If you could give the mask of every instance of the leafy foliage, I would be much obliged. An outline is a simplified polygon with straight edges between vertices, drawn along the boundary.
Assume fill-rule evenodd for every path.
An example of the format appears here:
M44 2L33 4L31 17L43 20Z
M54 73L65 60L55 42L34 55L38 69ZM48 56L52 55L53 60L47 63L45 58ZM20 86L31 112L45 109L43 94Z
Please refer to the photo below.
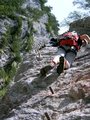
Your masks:
M39 0L41 5L41 9L43 10L46 2L48 1L46 0Z
M48 17L49 15L48 24L46 24L46 25L48 32L52 33L51 32L53 29L54 33L54 34L58 35L59 25L59 24L54 15L50 13L49 12Z
M16 23L15 26L11 27L9 26L7 29L6 33L5 33L0 41L0 52L1 56L3 54L5 49L7 48L10 52L9 61L5 64L3 68L0 68L0 78L4 80L5 86L4 90L3 88L1 93L1 90L0 92L0 96L4 94L5 94L6 88L9 83L13 78L16 73L17 70L19 65L22 60L21 52L28 52L32 49L32 45L34 41L33 40L33 33L36 31L33 29L33 25L32 22L34 21L38 21L43 14L48 14L49 20L48 18L48 23L46 25L47 30L50 34L53 29L54 33L54 34L58 34L59 26L58 22L53 14L51 14L51 7L49 6L50 7L45 6L45 2L46 4L47 0L40 0L41 8L41 10L39 10L35 8L28 8L25 10L24 11L21 7L22 3L26 0L0 0L0 17L7 17L14 21ZM22 41L20 36L21 34L22 22L23 18L16 14L20 14L25 16L28 17L28 26L29 30L28 30L26 35L25 38L24 37Z
M23 51L29 52L31 50L33 41L33 28L29 30L32 32L28 33L28 34L26 38L26 44L24 44L22 42L20 36L22 24L22 18L20 17L16 17L18 16L11 15L10 18L12 19L16 22L16 26L9 28L6 29L8 30L5 35L4 34L2 40L0 44L2 47L0 51L1 51L1 54L3 54L5 48L8 47L10 52L10 56L9 61L5 64L4 68L0 68L0 79L1 77L4 81L4 87L6 90L6 87L13 78L15 75L18 68L18 66L22 59L21 57L21 53L22 49L23 49ZM28 27L31 27L32 26L30 22L28 23ZM3 89L1 93L2 96L2 92L5 90ZM23 47L25 45L25 49L24 50Z
M31 7L27 8L29 12L30 16L33 20L34 21L36 21L44 14L43 11L39 10L36 8L29 8Z
M45 3L48 1L46 0L40 0L42 11L43 9L44 13L48 14L48 18L49 16L48 20L48 24L46 24L47 31L52 35L52 31L55 32L53 33L57 35L59 30L59 24L57 20L56 19L56 18L51 12L52 7L48 6L45 6Z
M4 96L7 90L7 87L5 87L1 90L0 91L0 98Z
M0 0L0 15L9 15L13 14L17 11L19 11L20 7L20 5L25 1L23 0Z
M5 84L8 84L9 82L14 76L15 75L18 64L18 62L22 61L21 60L20 53L20 43L19 34L21 30L20 31L21 25L20 27L21 23L20 25L20 19L16 17L18 24L16 28L15 29L11 28L8 28L8 30L5 35L4 34L2 41L4 42L1 42L3 51L4 51L4 48L7 47L10 49L11 54L10 58L11 57L2 70L2 68L0 68L0 77L4 79L5 80ZM14 17L13 17L14 19L16 18Z

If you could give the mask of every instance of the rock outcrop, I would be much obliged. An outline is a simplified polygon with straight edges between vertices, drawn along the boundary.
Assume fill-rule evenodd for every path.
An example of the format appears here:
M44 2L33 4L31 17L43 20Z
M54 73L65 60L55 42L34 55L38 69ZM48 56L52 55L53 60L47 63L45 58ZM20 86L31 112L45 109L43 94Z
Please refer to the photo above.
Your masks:
M9 81L11 81L14 77L19 67L19 66L23 60L24 56L32 50L38 51L41 47L45 46L46 43L48 43L50 34L50 32L47 32L49 28L47 30L47 27L50 21L49 18L51 14L52 13L49 14L49 12L50 12L49 7L44 6L45 1L40 0L34 1L36 0L22 0L12 1L12 0L6 4L6 2L4 1L2 2L1 0L0 5L0 45L0 90L7 85L8 85ZM47 14L46 10L45 12L46 9L48 12ZM52 25L50 26L51 28L52 26ZM4 7L4 11L3 9ZM48 17L48 13L49 15ZM52 30L53 32L53 29Z
M90 56L90 50L88 47L85 52L79 51L78 55L71 68L67 70L66 70L59 76L57 75L56 70L56 69L52 70L48 73L46 77L40 77L39 73L41 68L49 63L49 62L55 54L56 52L56 48L51 47L47 47L40 50L41 56L38 56L38 54L34 53L26 55L24 61L19 70L14 80L10 85L7 93L3 99L1 100L0 109L0 118L6 120L22 120L20 119L27 120L77 120L75 119L82 120L89 120L90 118L90 66L90 60L89 62Z
M54 47L44 46L48 43L49 35L46 29L46 25L48 21L48 17L46 13L42 15L37 19L32 12L32 10L35 14L38 10L42 11L41 4L40 6L40 1L44 2L44 0L27 0L20 6L24 11L22 11L24 14L25 9L26 9L27 16L19 13L15 14L15 16L7 17L9 16L0 16L0 46L1 44L0 53L1 53L0 58L0 87L2 88L3 84L8 82L8 77L12 77L13 79L7 87L7 92L4 96L0 98L0 120L90 120L90 45L88 45L86 49L78 52L77 58L75 60L71 68L65 71L59 76L56 72L56 68L52 70L44 77L40 77L40 69L49 63L50 61L56 53L57 49ZM84 29L78 25L81 25L77 23L79 22L75 22L75 28L73 25L74 23L71 24L70 30L75 30L82 33L86 33L90 35L89 30L89 22L86 22L90 19L88 18L80 21L80 23L83 22L84 26L88 26ZM33 36L34 42L32 51L27 52L24 50L29 50L31 46L29 46L31 41ZM24 59L20 62L20 55ZM34 12L32 9L29 8L34 8ZM79 26L78 30L76 26ZM17 73L16 71L17 68Z
M90 17L86 17L86 18L75 21L71 23L70 24L70 31L76 31L80 34L85 34L85 33L89 35L90 37Z

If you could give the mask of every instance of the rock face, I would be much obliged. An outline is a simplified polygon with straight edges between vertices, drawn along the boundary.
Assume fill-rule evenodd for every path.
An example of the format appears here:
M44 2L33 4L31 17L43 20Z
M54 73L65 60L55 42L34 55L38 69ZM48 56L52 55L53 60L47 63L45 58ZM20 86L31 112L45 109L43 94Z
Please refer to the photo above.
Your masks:
M46 29L45 25L48 21L48 16L45 14L41 16L40 19L36 20L38 21L33 21L32 26L31 24L31 28L28 24L28 19L27 17L22 15L18 15L16 16L17 18L21 17L22 19L21 23L22 21L22 23L20 31L21 29L21 36L20 34L22 41L23 45L25 41L26 36L27 38L27 34L28 34L32 31L30 30L33 25L34 31L35 29L35 34L33 34L34 40L34 47L33 45L34 49L36 49L34 48L39 49L42 45L43 46L44 43L48 41L48 38L49 36ZM2 41L5 36L4 36L5 34L8 35L6 34L10 35L7 32L11 29L13 30L16 26L17 28L17 24L18 24L15 18L15 20L11 19L13 18L5 17L1 17L0 20L0 44L1 48L0 49L2 48L3 41ZM3 53L1 50L2 55L1 53L0 58L0 67L3 67L11 56L9 55L11 55L10 52L11 52L7 43L7 46L3 49ZM27 0L22 6L23 9L28 8L26 7L31 8L37 8L37 10L41 10L41 8L38 0L37 2L33 0ZM27 6L25 7L23 7L23 6ZM37 48L36 47L37 45Z
M90 118L90 60L89 62L90 56L90 50L88 47L85 52L79 51L75 61L70 69L66 70L59 76L58 76L56 72L56 68L48 73L46 77L40 77L39 72L42 67L48 64L55 54L56 52L56 48L50 47L46 47L39 51L41 55L39 56L37 53L33 52L31 54L27 54L24 59L24 61L19 70L14 80L10 85L7 93L3 98L0 103L0 119L9 120L38 120L77 120L75 119L82 120L89 120ZM53 90L54 94L52 94L50 87Z
M45 44L49 42L49 34L47 33L45 24L48 22L48 17L45 13L39 20L39 22L33 22L33 26L35 30L36 31L37 31L34 35L34 44L33 48L34 50L38 50L40 47L45 45Z
M22 8L21 10L25 13L24 14L20 13L15 13L15 12L9 15L1 15L1 11L0 14L0 90L9 82L6 82L10 80L14 77L20 63L23 58L23 57L26 53L30 52L31 48L36 51L41 47L45 45L49 40L49 33L47 32L46 25L48 22L48 15L42 11L44 10L41 9L41 5L39 0L35 1L36 0L24 0L24 2L22 2L22 4L19 9ZM33 44L32 46L30 45ZM3 81L3 85L2 83Z
M84 34L85 33L89 35L90 37L90 17L86 17L88 18L81 19L71 23L70 26L70 31L76 31L80 34Z
M30 7L34 8L41 9L41 7L39 3L39 0L35 1L37 0L26 0L26 1L22 6L22 8L26 9L26 8Z
M7 88L7 93L1 98L0 99L0 120L90 120L90 48L88 45L84 53L83 51L79 51L78 55L71 68L67 70L63 70L65 71L59 76L56 72L56 68L50 71L45 77L41 77L39 73L41 68L48 64L53 57L56 53L57 49L52 47L45 47L45 44L47 44L49 36L46 30L45 24L48 22L48 18L47 14L43 14L37 21L33 20L32 15L28 10L27 11L27 16L18 13L16 16L12 16L12 18L6 17L4 16L0 17L0 46L1 44L0 53L1 53L0 58L0 65L1 69L0 74L0 87L4 86L3 85L3 81L1 77L1 75L5 77L5 81L7 78L6 74L4 74L3 69L8 67L9 69L5 69L8 74L12 73L16 72L15 71L14 67L18 67L15 61L13 61L13 57L18 63L19 55L18 57L19 53L23 58L22 64L20 64L19 68L15 76L12 81ZM29 8L29 7L32 8L36 9L41 10L41 5L39 4L39 0L26 0L26 2L21 6L24 10ZM19 43L20 41L20 46L27 45L28 40L31 39L30 36L34 38L34 43L32 51L27 53L21 49L18 48ZM70 30L76 30L71 26ZM9 44L7 43L6 39L9 39ZM84 26L89 23L90 22L86 22ZM17 41L13 44L12 44L14 40ZM21 26L18 30L17 26ZM7 62L10 60L11 64ZM5 44L2 44L4 40ZM2 45L6 45L2 48ZM24 46L24 49L28 47ZM14 71L12 71L11 67L12 67ZM7 64L9 66L4 66ZM10 68L11 69L10 73L9 72ZM33 27L34 31L32 32ZM27 41L27 37L29 38ZM15 37L13 35L14 33ZM17 42L18 44L15 43Z

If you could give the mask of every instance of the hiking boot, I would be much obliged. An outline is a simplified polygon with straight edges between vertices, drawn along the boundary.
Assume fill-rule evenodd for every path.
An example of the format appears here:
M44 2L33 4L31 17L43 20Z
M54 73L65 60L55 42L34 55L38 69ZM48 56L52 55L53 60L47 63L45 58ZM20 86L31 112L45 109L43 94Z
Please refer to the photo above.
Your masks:
M57 72L59 75L63 72L64 68L64 57L62 55L59 59L60 62L58 66L57 67Z
M46 66L40 70L40 75L42 76L46 76L46 75L53 67L50 65L48 65Z

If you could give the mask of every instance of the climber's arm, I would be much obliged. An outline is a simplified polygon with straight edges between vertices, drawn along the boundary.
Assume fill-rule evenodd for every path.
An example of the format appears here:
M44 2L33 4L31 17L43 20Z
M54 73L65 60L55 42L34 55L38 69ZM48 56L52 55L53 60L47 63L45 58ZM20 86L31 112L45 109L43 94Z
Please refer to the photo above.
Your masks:
M86 34L81 35L79 37L81 41L82 39L82 46L85 46L90 43L90 37Z
M81 38L82 42L86 42L84 43L89 44L90 42L90 37L86 34L82 34L84 35L80 35L80 40Z

